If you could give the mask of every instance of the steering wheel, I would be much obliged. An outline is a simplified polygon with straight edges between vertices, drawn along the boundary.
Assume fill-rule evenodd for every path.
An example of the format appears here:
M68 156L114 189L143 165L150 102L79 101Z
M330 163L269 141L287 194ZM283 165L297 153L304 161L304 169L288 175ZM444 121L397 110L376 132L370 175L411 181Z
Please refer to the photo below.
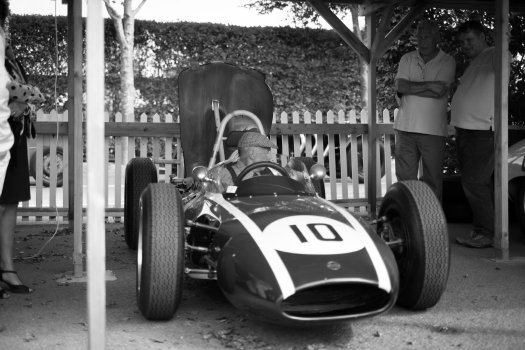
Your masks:
M263 161L259 162L253 163L249 165L241 171L237 178L236 184L237 184L242 181L247 174L252 171L258 168L272 168L279 172L282 176L286 176L289 177L289 175L287 171L281 166L276 163L269 161Z

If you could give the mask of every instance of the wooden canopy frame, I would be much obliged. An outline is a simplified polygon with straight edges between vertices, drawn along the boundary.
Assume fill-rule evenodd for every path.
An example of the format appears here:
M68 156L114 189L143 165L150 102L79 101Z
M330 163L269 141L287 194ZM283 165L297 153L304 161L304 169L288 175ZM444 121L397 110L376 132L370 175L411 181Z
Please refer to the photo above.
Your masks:
M332 0L287 0L307 3L319 13L341 37L369 66L368 81L369 116L376 116L376 62L390 46L426 8L433 7L456 9L484 9L495 13L497 69L495 83L495 121L496 143L495 187L496 209L496 241L502 254L502 260L509 260L508 233L508 207L507 203L508 183L507 159L508 155L508 94L507 90L509 67L503 62L508 62L508 11L525 12L525 2L520 0ZM103 191L103 181L96 180L90 173L95 173L103 158L102 149L95 144L104 136L103 113L98 109L104 105L103 90L104 73L103 58L103 41L102 0L88 2L87 38L87 64L88 70L87 91L88 95L87 112L88 145L90 149L88 181L88 241L87 258L89 344L90 349L103 349L105 345L105 242L103 202L98 197ZM68 139L70 149L69 158L69 221L74 233L74 276L82 276L82 157L76 156L82 153L82 2L78 0L62 0L68 7L68 96L68 112L70 123ZM360 5L361 14L366 17L368 40L366 44L360 41L329 8L330 3ZM368 171L369 183L376 178L376 156L375 147L377 139L376 118L372 117L367 119L370 141L368 147L370 158ZM393 28L387 32L386 24L396 6L410 7L410 12ZM369 210L374 215L377 204L377 187L372 185L368 187Z

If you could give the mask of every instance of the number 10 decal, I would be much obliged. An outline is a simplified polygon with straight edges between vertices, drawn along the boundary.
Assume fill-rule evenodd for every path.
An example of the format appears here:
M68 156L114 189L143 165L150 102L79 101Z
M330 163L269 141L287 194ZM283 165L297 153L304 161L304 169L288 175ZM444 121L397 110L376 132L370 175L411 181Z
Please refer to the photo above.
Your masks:
M313 234L314 237L320 241L341 241L343 240L334 227L329 224L325 223L310 223L305 226L309 229L304 233L308 235L308 231ZM290 227L296 235L299 240L303 243L307 243L308 240L298 227L293 223Z
M366 239L366 232L363 230L357 230L348 223L330 218L311 215L295 215L276 220L264 228L263 232L264 242L276 250L282 252L294 254L325 255L330 255L343 254L358 251L364 248Z

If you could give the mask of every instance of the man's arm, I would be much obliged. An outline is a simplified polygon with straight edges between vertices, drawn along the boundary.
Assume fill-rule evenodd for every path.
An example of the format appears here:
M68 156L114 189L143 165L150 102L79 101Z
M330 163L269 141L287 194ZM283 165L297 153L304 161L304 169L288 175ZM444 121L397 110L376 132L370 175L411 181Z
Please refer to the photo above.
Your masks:
M406 79L398 78L395 82L396 91L401 95L413 95L423 97L436 98L440 98L444 96L448 93L448 86L446 83L439 81L424 81L420 82L410 81Z

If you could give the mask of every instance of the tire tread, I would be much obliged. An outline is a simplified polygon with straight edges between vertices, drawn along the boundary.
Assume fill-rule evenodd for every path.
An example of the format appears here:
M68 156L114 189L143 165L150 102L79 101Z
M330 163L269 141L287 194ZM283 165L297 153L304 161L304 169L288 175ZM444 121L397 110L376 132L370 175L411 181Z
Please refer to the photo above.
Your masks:
M129 248L134 250L137 249L139 217L139 202L142 191L146 188L148 184L157 182L157 175L156 168L152 161L148 158L133 158L127 164L125 172L125 190L124 213L124 229L126 242Z
M147 319L154 320L167 320L172 318L181 301L184 269L184 243L183 220L182 201L177 189L172 184L159 183L148 186L143 194L143 202L145 218L143 220L143 238L142 277L140 291L136 291L140 310Z
M407 308L415 310L422 310L433 306L439 301L447 283L450 265L450 247L447 224L441 205L434 193L423 181L402 181L394 184L386 195L383 202L395 201L394 196L406 197L408 203L407 207L398 206L405 211L409 211L417 223L412 229L419 228L422 232L412 232L412 234L421 234L416 238L421 244L421 252L411 252L422 255L423 274L418 278L412 277L407 286L401 286L401 292L398 299L398 304ZM383 209L383 206L380 211L380 216ZM406 215L402 216L406 219Z

